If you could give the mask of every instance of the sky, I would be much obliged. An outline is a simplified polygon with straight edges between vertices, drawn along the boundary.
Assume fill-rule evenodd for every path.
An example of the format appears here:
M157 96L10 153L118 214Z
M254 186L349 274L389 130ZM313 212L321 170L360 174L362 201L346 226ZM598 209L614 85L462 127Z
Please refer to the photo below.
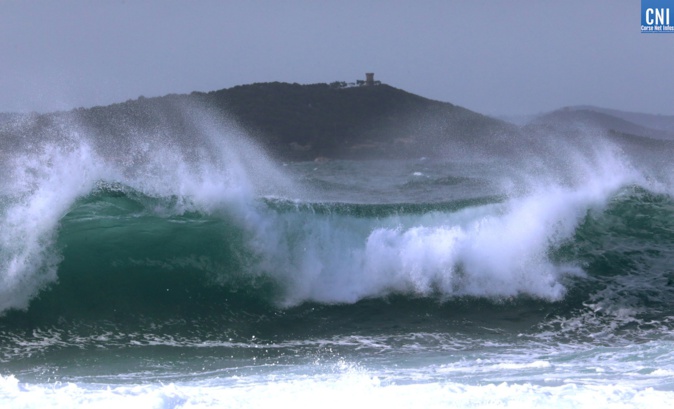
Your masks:
M376 80L422 96L448 102L488 115L522 115L539 113L573 105L590 105L636 112L674 115L674 34L640 34L641 0L455 0L379 1L357 0L276 1L74 0L0 0L0 112L43 112L109 104L138 98L196 91L211 91L249 83L278 81L304 83L363 80L366 72L374 72Z

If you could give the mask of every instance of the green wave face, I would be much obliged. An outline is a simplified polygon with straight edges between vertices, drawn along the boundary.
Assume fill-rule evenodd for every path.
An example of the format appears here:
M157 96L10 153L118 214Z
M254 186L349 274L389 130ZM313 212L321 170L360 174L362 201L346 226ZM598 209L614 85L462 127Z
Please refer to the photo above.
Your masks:
M77 201L60 223L55 247L60 257L57 280L41 291L26 311L10 311L3 320L5 326L52 325L60 321L141 325L171 322L198 323L238 334L250 332L253 321L258 332L265 327L270 336L283 336L283 331L309 319L316 324L303 330L330 331L327 321L353 322L349 317L377 316L375 327L400 320L423 326L422 315L452 318L428 321L429 325L467 320L485 321L494 325L552 325L560 319L588 319L602 313L607 321L624 308L634 309L633 319L664 322L672 310L674 238L674 204L670 198L635 187L626 188L614 195L603 209L586 209L570 235L559 237L555 223L544 237L543 254L534 254L527 263L509 265L515 272L490 264L490 257L512 258L499 255L504 248L480 237L493 225L508 232L503 220L514 211L497 198L430 204L395 204L381 205L293 202L273 199L257 200L245 212L229 205L212 212L177 212L178 197L151 198L126 187L103 187ZM515 281L511 289L502 287L498 274ZM564 286L560 297L551 292L554 286ZM519 283L523 280L543 280L543 284ZM553 271L551 277L542 277L541 271Z
M598 140L583 139L575 146L553 138L545 151L522 147L516 155L471 155L444 162L430 160L308 163L274 163L237 131L218 132L218 124L195 118L193 133L167 129L116 139L65 128L61 134L24 140L0 165L7 177L0 180L0 324L12 334L33 329L69 326L127 328L132 332L157 326L228 336L288 337L300 331L334 333L337 322L346 333L395 329L486 328L564 334L563 327L592 329L669 324L672 245L671 173L667 164L641 170L639 159Z

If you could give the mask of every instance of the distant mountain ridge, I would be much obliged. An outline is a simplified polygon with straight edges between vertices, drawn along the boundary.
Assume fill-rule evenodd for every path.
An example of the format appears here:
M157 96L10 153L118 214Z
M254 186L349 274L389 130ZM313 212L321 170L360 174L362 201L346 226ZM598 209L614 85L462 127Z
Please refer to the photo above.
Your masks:
M661 115L624 111L604 108L588 105L583 105L570 108L572 109L592 111L614 116L644 127L670 132L674 132L674 116L670 115Z
M567 107L537 116L529 122L527 126L538 125L547 125L566 128L574 126L580 126L612 132L662 140L674 140L674 117L636 113L586 106L578 106L574 107Z

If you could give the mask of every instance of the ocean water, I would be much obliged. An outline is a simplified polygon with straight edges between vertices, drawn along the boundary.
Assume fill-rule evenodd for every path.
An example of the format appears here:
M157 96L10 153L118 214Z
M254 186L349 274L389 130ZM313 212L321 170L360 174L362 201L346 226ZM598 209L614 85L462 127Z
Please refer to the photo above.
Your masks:
M674 186L669 155L655 150L634 152L590 131L581 142L553 138L534 149L501 156L462 151L450 158L309 163L286 163L270 160L241 130L199 117L189 135L162 130L130 140L91 134L73 122L37 139L24 135L2 146L0 170L0 406L8 408L95 407L199 408L204 407L443 407L674 407Z

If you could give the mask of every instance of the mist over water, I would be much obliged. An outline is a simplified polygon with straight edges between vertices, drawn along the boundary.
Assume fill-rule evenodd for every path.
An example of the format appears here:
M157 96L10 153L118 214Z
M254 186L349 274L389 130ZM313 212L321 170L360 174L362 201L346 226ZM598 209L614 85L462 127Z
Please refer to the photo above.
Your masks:
M552 404L589 404L592 395L605 407L622 401L627 407L673 400L671 343L674 243L672 169L664 151L632 148L594 130L505 141L501 152L460 144L451 158L313 163L280 163L269 158L237 124L202 107L187 105L144 114L165 119L166 127L140 126L132 121L93 129L74 112L53 117L49 126L37 127L38 116L3 126L14 138L3 140L0 189L0 347L0 402L27 406L141 402L158 407L210 407L232 400L245 407L266 404L262 396L278 399L334 397L336 402L411 402L422 391L429 405Z

